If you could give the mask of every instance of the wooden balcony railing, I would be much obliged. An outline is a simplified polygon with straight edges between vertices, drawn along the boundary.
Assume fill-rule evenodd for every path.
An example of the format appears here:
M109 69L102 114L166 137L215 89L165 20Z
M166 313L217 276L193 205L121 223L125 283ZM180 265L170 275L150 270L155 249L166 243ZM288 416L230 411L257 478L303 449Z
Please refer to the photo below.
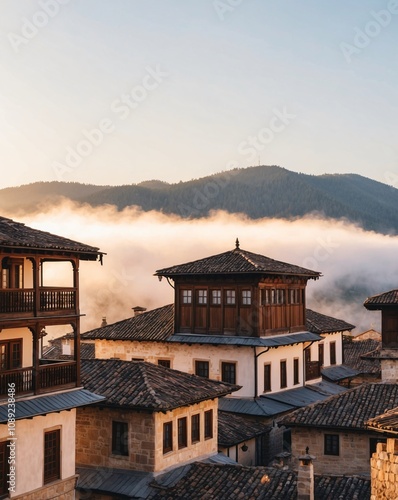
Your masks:
M0 290L0 315L4 314L23 313L33 315L36 309L40 313L64 311L70 310L75 311L77 306L76 301L76 288L64 288L42 287L39 291L39 304L35 304L36 295L34 289L12 289L14 290L4 289Z
M0 397L8 396L9 383L15 383L15 397L28 393L37 393L45 392L58 387L72 387L76 385L77 379L77 365L75 361L68 361L48 364L39 366L37 373L32 367L0 372Z
M6 290L2 289L4 290L0 290L0 313L29 313L34 311L34 290L30 289Z
M307 381L316 379L321 377L321 374L320 365L318 361L314 361L310 362L307 362L305 366L305 380Z
M40 379L40 389L48 389L53 388L59 386L63 386L71 384L76 383L77 379L77 365L75 361L69 362L63 362L51 364L42 365L39 367Z
M33 368L31 367L20 369L0 372L0 396L8 395L9 384L15 384L15 395L22 394L33 391Z

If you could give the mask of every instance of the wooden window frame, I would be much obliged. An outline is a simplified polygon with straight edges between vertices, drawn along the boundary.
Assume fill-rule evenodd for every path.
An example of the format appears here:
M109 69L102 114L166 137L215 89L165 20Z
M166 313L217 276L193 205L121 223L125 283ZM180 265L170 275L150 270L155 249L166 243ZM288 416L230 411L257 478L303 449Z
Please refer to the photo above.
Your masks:
M221 306L222 300L222 294L221 289L213 289L211 295L211 305L214 306Z
M251 306L252 304L252 291L248 289L244 289L246 290L242 290L241 296L242 300L241 305L244 306Z
M197 296L196 297L198 306L206 306L208 301L208 294L207 289L199 289L195 292L197 292Z
M129 456L128 435L129 430L127 422L120 421L116 421L112 420L112 455L128 457Z
M187 417L182 417L177 420L178 447L178 449L186 448L188 445L187 423Z
M330 365L336 365L337 360L336 343L337 342L333 341L329 343L330 355Z
M280 360L280 388L282 389L287 387L287 360Z
M171 368L171 360L169 359L158 359L157 363L160 367L161 366L168 368Z
M184 305L191 305L192 303L192 290L190 289L182 289L181 292L181 303Z
M173 424L172 420L167 422L163 423L163 454L165 454L173 451Z
M6 257L1 260L1 281L0 285L2 289L24 289L24 259ZM17 267L20 267L20 271L18 275L18 283L16 283L17 279L16 275L16 271ZM7 265L4 263L7 262Z
M264 388L263 392L271 392L272 388L271 367L271 363L265 363L264 366L264 374L263 378L264 382Z
M191 443L193 444L199 442L200 442L200 421L201 421L200 417L200 413L196 413L198 414L193 414L191 417Z
M299 358L294 358L293 361L293 385L297 385L300 384L300 375L299 362Z
M229 289L225 290L225 305L228 306L235 306L236 304L236 290L234 289Z
M10 466L9 459L10 455L9 450L10 450L9 446L11 442L7 440L4 441L0 441L0 495L3 499L3 495L7 495L9 492L8 475L10 471Z
M23 358L23 338L18 338L14 339L5 340L0 342L0 371L14 370L17 369L22 368ZM13 361L13 349L14 345L18 345L19 355L19 362L15 364ZM2 349L3 344L5 347L5 365L3 368Z
M322 343L318 344L318 357L319 365L320 367L324 366L324 345L325 344Z
M61 430L59 427L58 429L48 430L44 432L44 437L43 444L44 442L43 469L43 484L47 484L57 480L61 479Z
M224 382L232 384L236 384L237 374L237 364L236 362L232 362L222 361L221 364L221 380Z
M213 411L212 409L204 412L204 436L205 440L214 438L213 437Z
M210 362L207 360L196 360L194 361L195 367L195 375L205 378L209 378L209 374Z
M324 437L324 455L335 456L340 456L340 436L337 434L325 434Z

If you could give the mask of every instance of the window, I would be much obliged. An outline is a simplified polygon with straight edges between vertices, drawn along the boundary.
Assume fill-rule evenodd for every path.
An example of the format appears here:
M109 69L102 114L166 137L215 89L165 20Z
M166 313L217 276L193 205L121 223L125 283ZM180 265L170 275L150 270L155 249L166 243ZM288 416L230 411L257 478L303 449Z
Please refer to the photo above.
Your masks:
M299 383L299 360L298 358L294 358L293 362L293 366L294 382L293 381L294 385L300 384Z
M23 288L23 259L10 259L8 256L2 259L1 266L2 266L1 277L1 284L2 288Z
M192 443L199 442L200 440L200 414L195 414L191 416L191 441Z
M330 345L330 363L331 365L335 365L336 363L336 342L331 342Z
M209 378L209 362L207 361L195 361L195 374L202 377L207 378Z
M205 439L209 439L213 437L213 410L209 410L204 412L204 422L205 426L204 431L204 435Z
M190 290L183 290L182 293L182 303L185 304L191 304L192 302L192 291Z
M171 361L167 359L159 359L158 361L158 365L161 366L168 368L171 368Z
M212 305L220 305L221 303L221 290L212 290Z
M45 432L44 437L44 484L48 483L55 480L60 479L60 429L51 431Z
M236 363L222 362L221 366L222 370L222 381L234 384L236 383Z
M187 419L188 418L184 417L183 418L179 418L177 422L178 432L178 448L180 449L186 447L187 447Z
M267 392L271 391L271 364L269 363L264 365L264 392Z
M229 305L234 305L235 303L235 290L226 290L226 304Z
M128 424L125 422L112 421L112 454L116 455L127 456L129 455L128 448Z
M8 473L9 475L9 465L8 461L9 455L9 447L7 446L11 443L8 441L2 441L0 444L0 495L5 495L8 491L9 486L7 481L9 480Z
M164 454L173 450L172 431L172 423L171 421L163 424L163 454Z
M324 364L324 344L318 344L318 355L319 365L321 368Z
M282 388L286 388L287 386L287 365L286 360L281 360L280 363L280 387Z
M0 342L0 370L10 370L20 368L22 367L22 338L17 340L12 340L8 341Z
M197 293L198 294L197 297L198 304L204 305L207 304L207 290L198 290Z
M289 292L289 303L292 304L299 304L300 302L300 290L298 289L290 289Z
M242 305L251 305L251 290L243 290L242 293Z
M285 302L285 290L283 289L277 289L271 288L273 289L265 289L264 292L264 302L266 305L275 304L284 304Z
M327 434L325 434L324 439L324 454L326 455L330 455L339 456L339 435Z

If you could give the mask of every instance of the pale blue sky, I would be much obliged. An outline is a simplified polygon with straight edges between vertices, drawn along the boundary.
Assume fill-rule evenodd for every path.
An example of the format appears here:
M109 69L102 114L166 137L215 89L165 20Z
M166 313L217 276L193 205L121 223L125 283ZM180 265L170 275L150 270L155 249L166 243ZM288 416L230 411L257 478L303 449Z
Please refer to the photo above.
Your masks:
M199 177L231 168L262 164L276 164L291 170L314 174L355 172L398 187L398 158L396 118L398 114L398 0L189 0L0 0L0 160L3 174L0 187L39 181L63 180L100 184L127 184L155 178L173 182ZM101 124L103 132L91 134Z

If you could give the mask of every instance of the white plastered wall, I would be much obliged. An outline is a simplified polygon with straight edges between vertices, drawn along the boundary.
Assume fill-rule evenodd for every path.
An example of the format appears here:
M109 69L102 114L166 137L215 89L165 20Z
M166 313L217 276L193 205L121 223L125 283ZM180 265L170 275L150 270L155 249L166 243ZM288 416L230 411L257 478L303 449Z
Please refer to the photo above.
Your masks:
M43 487L44 441L44 432L50 430L61 429L61 479L66 479L75 475L75 432L76 410L73 409L69 411L63 411L59 413L53 413L28 419L18 420L16 423L15 433L16 441L16 469L15 476L16 486L15 493L11 494L11 498ZM7 423L0 425L0 440L3 441L9 439Z

